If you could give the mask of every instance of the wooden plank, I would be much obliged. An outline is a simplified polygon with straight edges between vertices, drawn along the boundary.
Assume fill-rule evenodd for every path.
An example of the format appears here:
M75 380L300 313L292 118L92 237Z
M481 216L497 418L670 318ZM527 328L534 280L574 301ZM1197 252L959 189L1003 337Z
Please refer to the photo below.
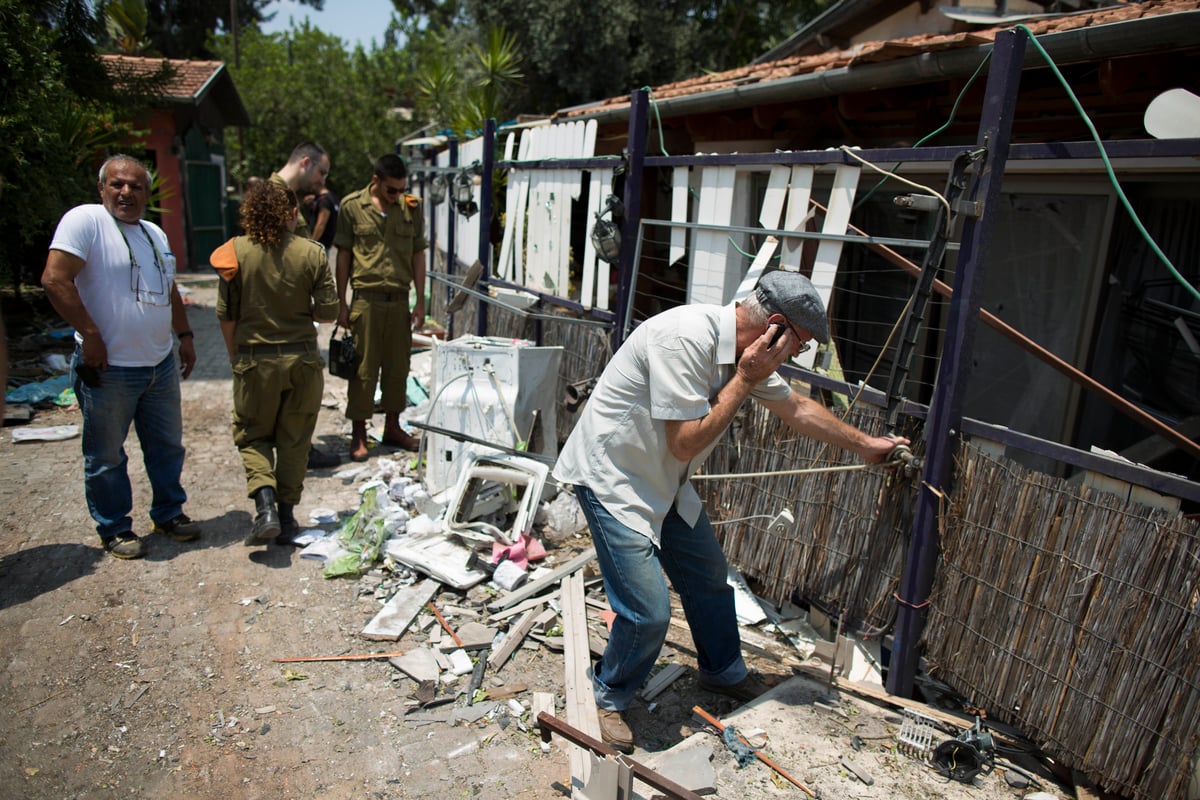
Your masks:
M821 233L845 235L851 214L861 169L857 166L843 165L837 168ZM829 304L843 246L843 241L823 239L818 243L813 270L812 281L827 308Z
M734 295L733 300L741 300L749 296L756 286L759 279L778 248L779 240L773 236L768 236L760 248L755 258Z
M537 721L540 713L544 712L549 716L555 716L555 697L553 693L549 692L533 692L532 706L530 716L536 726L540 729Z
M672 193L671 220L675 222L687 222L688 218L689 198L689 179L690 169L684 166L674 168L672 175ZM672 227L670 234L670 244L668 260L668 267L686 257L687 229Z
M562 579L562 590L565 648L565 689L567 722L578 730L596 739L600 739L599 725L591 681L587 674L591 661L582 574L575 572ZM587 751L573 744L568 753L573 786L585 786L590 778L590 767L586 757Z
M726 303L725 289L729 281L728 234L718 230L698 230L694 239L695 263L689 274L688 303ZM736 180L736 168L724 166L703 168L701 179L700 204L698 223L726 226L730 225L734 198L734 187Z
M951 712L907 698L890 694L881 686L855 682L838 678L834 684L836 688L862 698L897 707L917 710L941 723L960 730L973 727L975 720L973 716ZM988 728L993 735L1009 744L1024 744L1028 741L1015 728L992 720L988 720ZM829 684L828 668L801 664L793 670L825 685Z
M595 307L604 310L609 310L610 302L610 279L611 265L605 261L596 258L595 287ZM600 202L603 203L610 192L613 178L613 173L611 169L604 169L593 173L594 179L599 181L604 195Z
M589 549L554 570L550 574L503 595L488 606L489 611L500 611L539 594L546 589L557 583L565 577L575 572L594 559L596 554L594 547Z
M360 633L364 638L380 641L397 641L420 612L433 597L439 587L439 583L431 579L425 579L419 583L398 590Z
M812 212L809 208L815 171L812 165L794 165L791 170L791 176L787 199L787 209L783 230L802 231ZM804 239L784 239L780 267L798 270L800 265Z
M759 224L766 229L779 229L779 224L787 197L787 190L789 178L791 173L789 167L782 165L776 165L771 168L761 210L759 216Z
M525 206L526 247L525 252L525 285L537 291L544 291L541 278L542 246L541 239L545 213L544 198L543 194L546 177L544 169L530 171L529 184ZM530 160L538 160L545 155L546 141L550 134L549 128L536 128L527 132L531 135L529 155Z
M516 211L519 194L517 190L517 182L521 177L521 173L514 170L509 171L506 198L505 218L508 222L503 232L497 263L497 267L500 277L507 281L513 281L513 272L514 268L512 256L516 226L512 223L516 216ZM505 137L504 159L508 162L512 160L515 136L512 132Z
M502 610L496 612L489 615L489 621L496 622L550 602L554 602L557 598L558 592L556 591L550 594L537 597L533 597Z
M529 609L511 626L498 647L493 650L490 661L496 672L500 671L508 659L522 642L533 626L536 617L540 614L540 609Z

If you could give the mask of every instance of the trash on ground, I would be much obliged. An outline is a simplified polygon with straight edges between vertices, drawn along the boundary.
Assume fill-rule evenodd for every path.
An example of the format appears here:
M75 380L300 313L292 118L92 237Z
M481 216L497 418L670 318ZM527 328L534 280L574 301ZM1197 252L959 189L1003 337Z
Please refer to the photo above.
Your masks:
M59 441L73 438L79 435L80 429L78 425L63 425L44 427L13 429L12 438L13 443L39 441Z

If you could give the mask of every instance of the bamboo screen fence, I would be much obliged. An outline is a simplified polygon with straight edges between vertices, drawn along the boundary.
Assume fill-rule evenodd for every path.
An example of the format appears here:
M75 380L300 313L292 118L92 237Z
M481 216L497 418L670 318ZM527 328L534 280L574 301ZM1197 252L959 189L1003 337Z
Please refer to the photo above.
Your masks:
M909 533L915 490L912 482L879 467L864 470L754 478L702 480L696 481L729 558L764 597L778 604L795 594L877 629L888 627L894 617L892 595L898 584ZM757 404L748 403L704 467L707 474L747 473L861 464L856 455L796 435ZM846 421L869 432L881 432L884 423L878 411L870 408L853 411ZM796 522L781 531L771 529L772 520L784 507L791 511Z
M955 485L941 522L942 549L924 642L928 669L998 720L1014 725L1060 762L1085 772L1108 790L1139 799L1182 800L1185 796L1200 741L1200 523L1023 468L967 444L956 463ZM730 559L765 597L776 602L795 597L843 614L848 628L873 633L891 626L896 588L907 549L915 485L875 470L778 477L705 480L698 484ZM747 403L734 427L706 464L705 473L745 473L855 463L853 456L796 437L757 406ZM872 432L879 429L878 412L869 409L852 414L847 421ZM770 529L771 519L784 507L792 510L797 522L784 531Z
M1084 771L1108 789L1130 797L1158 800L1184 798L1200 736L1200 523L1025 469L968 447L957 464L956 486L942 532L942 550L924 645L931 672L962 691L994 717L1013 724L1066 765Z

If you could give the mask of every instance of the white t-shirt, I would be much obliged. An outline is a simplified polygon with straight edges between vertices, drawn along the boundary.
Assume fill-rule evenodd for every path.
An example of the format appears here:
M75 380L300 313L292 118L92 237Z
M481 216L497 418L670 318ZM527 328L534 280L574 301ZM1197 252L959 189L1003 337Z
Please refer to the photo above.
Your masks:
M733 303L723 306L698 304L681 306L656 315L638 326L615 354L603 372L558 459L553 475L561 482L586 485L615 519L659 544L662 524L673 503L686 524L695 525L703 506L689 479L720 441L719 436L689 462L676 459L667 446L666 421L699 419L711 412L711 401L732 377L736 368L736 307ZM751 390L751 397L764 402L786 399L791 391L786 381L774 372Z
M97 326L106 346L108 362L114 366L141 367L157 365L173 351L171 295L176 273L176 259L161 228L149 222L131 225L120 222L99 203L74 207L61 218L49 249L62 251L83 259L85 263L74 281L84 306ZM76 341L82 343L82 337L77 331Z

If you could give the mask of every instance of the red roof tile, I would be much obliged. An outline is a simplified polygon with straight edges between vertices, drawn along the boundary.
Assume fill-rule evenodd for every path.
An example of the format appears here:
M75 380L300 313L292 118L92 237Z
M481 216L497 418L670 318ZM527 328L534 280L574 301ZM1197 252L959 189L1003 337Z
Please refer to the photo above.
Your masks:
M168 99L179 100L195 100L199 98L206 86L225 64L220 61L203 61L112 55L101 55L101 59L111 79L119 83L123 77L147 77L157 73L164 62L172 66L175 73L165 88L165 95Z
M661 100L722 90L753 83L763 83L858 64L884 62L926 52L978 46L992 42L998 33L1012 29L1013 23L958 33L933 35L925 34L885 41L861 43L845 50L805 56L793 56L769 62L741 67L723 72L707 74L653 88L654 99ZM1032 18L1022 23L1036 36L1093 26L1200 9L1200 0L1150 0L1143 3L1134 3L1060 16ZM601 109L623 108L630 104L630 95L623 95L560 113L556 116L569 117L589 114Z

